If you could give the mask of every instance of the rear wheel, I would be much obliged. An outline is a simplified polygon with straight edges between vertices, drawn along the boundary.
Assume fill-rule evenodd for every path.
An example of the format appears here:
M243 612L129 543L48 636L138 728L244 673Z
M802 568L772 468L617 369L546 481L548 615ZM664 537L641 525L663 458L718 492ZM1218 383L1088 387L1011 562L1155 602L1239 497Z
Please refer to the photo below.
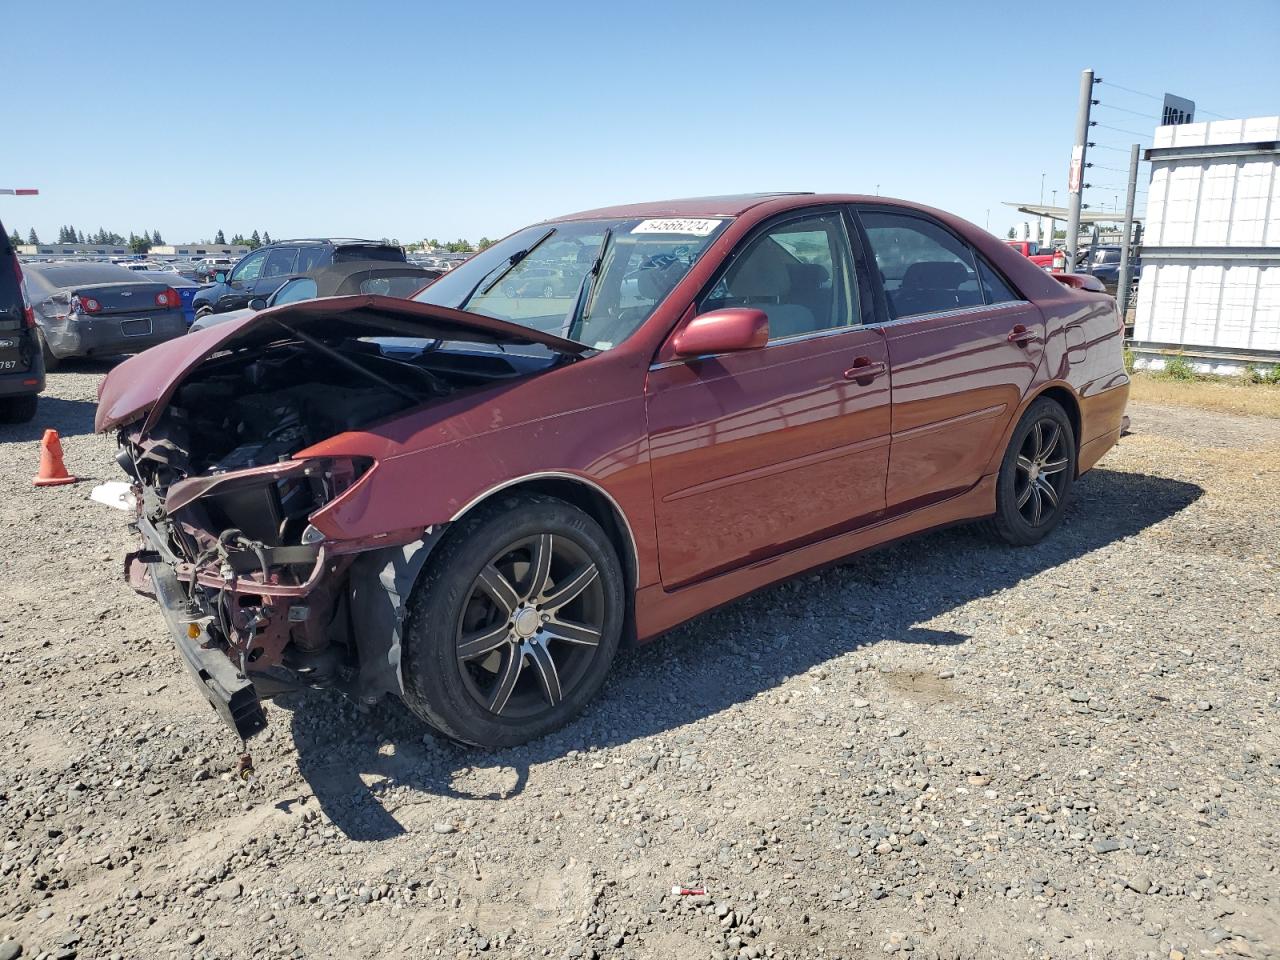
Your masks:
M36 332L42 355L46 372L51 372L56 371L60 363L60 358L53 354L42 330L37 327Z
M26 423L32 420L36 414L38 403L38 398L35 394L31 395L0 400L0 422L15 424Z
M568 503L545 496L506 497L458 522L432 556L411 593L402 664L406 704L419 716L453 739L485 747L508 747L546 734L568 723L600 689L617 648L626 606L620 564L607 535L591 517Z
M1076 456L1076 440L1070 419L1060 405L1050 398L1042 397L1033 402L1016 426L998 474L996 496L996 513L991 522L992 531L1001 539L1013 545L1029 545L1040 541L1061 521L1074 479Z

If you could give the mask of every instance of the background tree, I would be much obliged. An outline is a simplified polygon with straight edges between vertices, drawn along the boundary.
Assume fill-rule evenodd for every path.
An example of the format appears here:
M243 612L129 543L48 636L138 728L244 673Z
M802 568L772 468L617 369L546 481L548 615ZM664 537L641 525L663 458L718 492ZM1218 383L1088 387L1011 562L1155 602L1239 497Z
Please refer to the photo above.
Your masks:
M477 250L482 251L493 245L494 241L486 237L482 237L477 244Z
M27 242L34 245L40 243L38 236L33 226L33 228L30 229Z
M86 243L85 235L82 231L78 231L78 238L77 242L81 244Z
M265 245L270 244L273 242L268 232L263 230L262 239L262 244Z
M19 233L15 228L9 237L9 241L11 245L16 247L22 243L22 239Z
M150 249L151 245L151 241L149 237L145 232L140 236L136 236L131 232L128 241L128 245L131 252L135 254L146 254Z
M1012 227L1010 227L1007 233L1007 239L1014 239L1016 234L1015 233L1015 229Z
M248 246L252 249L258 249L262 244L259 232L255 229L250 236L248 240Z
M217 244L225 244L226 242L224 234L222 230L218 229L213 242Z
M230 242L233 245L246 245L247 241L243 235L237 233L232 238Z
M156 229L152 231L151 240L152 244L157 246L163 244L160 232Z

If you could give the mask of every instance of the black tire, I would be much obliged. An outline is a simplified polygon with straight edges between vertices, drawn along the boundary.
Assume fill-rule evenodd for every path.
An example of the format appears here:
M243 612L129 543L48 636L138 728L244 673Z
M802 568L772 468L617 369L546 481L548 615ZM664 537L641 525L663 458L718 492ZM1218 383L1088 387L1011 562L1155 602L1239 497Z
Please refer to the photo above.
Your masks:
M197 320L213 314L214 312L213 308L207 305L205 305L198 308L195 313L195 319Z
M38 396L33 394L25 396L0 399L0 423L19 424L30 422L36 415L38 403Z
M1071 421L1059 403L1047 397L1041 397L1032 403L1015 427L998 474L996 493L996 512L989 524L990 532L1010 545L1025 546L1037 543L1056 527L1064 514L1075 478L1077 446Z
M42 330L37 327L37 336L43 359L46 372L52 372L57 370L60 364L60 359L50 349L48 343Z
M540 495L511 495L481 507L456 523L430 557L410 595L402 655L405 704L418 716L452 739L476 746L498 748L513 746L552 732L569 722L600 689L618 647L625 611L624 582L618 557L606 534L589 515L562 500ZM499 591L491 588L494 569L503 574ZM509 602L500 605L494 597L510 588ZM544 550L547 559L540 577L538 550Z

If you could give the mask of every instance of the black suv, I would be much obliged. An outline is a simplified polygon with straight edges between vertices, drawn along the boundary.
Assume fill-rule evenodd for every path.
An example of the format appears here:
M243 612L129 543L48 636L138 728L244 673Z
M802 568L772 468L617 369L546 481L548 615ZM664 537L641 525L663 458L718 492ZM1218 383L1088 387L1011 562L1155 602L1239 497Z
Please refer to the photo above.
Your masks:
M36 332L35 318L28 299L21 269L4 227L0 223L0 423L25 423L34 418L37 407L37 396L45 387L45 370Z
M276 242L247 254L228 273L219 271L214 276L215 283L197 292L192 303L197 317L244 308L254 299L267 299L288 278L334 263L356 260L370 260L406 262L403 247L373 241L354 239L301 239Z

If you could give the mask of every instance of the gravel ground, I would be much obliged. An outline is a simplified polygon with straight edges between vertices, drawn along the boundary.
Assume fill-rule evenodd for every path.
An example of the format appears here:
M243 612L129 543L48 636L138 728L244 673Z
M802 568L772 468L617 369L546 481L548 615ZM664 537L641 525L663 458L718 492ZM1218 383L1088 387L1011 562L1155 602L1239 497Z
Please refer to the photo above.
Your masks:
M99 365L53 374L36 425L0 428L0 727L10 760L0 773L0 960L15 957L458 957L1111 957L1280 956L1280 607L1278 596L1280 421L1135 404L1132 434L1080 483L1067 521L1044 545L1019 551L993 545L965 528L933 534L758 594L621 656L599 701L565 732L521 749L485 754L435 740L395 703L365 711L321 692L269 707L271 727L253 746L258 778L245 786L232 777L240 747L193 691L152 605L123 585L124 515L88 501L93 481L118 478L111 440L90 433ZM87 482L37 491L30 484L42 427L60 428L70 468ZM706 896L672 897L672 884L705 885Z

